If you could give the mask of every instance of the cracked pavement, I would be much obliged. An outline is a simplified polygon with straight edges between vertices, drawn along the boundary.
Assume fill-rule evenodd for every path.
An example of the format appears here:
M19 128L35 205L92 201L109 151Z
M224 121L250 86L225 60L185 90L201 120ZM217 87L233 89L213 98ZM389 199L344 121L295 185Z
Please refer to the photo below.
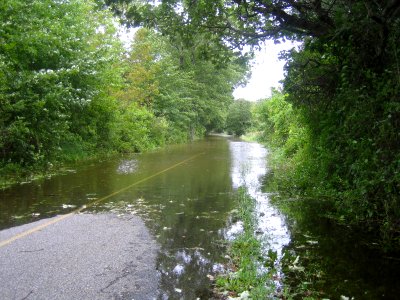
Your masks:
M22 300L29 299L128 299L140 300L156 299L158 291L159 274L156 268L156 261L158 246L140 218L132 215L119 217L112 214L75 214L63 220L17 240L0 248L0 299L13 299ZM47 219L36 222L0 231L0 242L51 220Z

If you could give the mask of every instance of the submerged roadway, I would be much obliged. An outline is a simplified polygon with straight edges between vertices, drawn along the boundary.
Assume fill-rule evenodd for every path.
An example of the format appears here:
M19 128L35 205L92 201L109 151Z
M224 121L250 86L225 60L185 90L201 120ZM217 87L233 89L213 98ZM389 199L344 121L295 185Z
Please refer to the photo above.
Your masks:
M0 300L61 299L124 299L145 300L154 299L158 296L159 273L156 269L156 260L158 248L157 244L139 217L134 215L96 214L82 213L87 208L106 200L143 182L147 181L182 165L204 154L203 151L137 181L108 195L87 204L75 210L71 213L0 231Z

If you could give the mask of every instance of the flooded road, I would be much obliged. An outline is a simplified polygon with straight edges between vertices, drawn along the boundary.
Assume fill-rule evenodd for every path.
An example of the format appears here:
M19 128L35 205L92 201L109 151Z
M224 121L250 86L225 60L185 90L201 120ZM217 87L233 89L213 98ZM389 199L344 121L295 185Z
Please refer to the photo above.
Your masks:
M230 215L236 206L233 194L238 185L238 180L247 173L252 173L252 169L239 170L238 165L247 164L248 153L239 151L243 146L256 145L259 151L263 149L256 144L250 144L219 137L210 137L204 140L195 142L189 145L179 145L151 153L142 154L79 166L70 170L66 174L38 182L24 184L1 192L0 207L0 227L4 229L73 211L82 206L88 207L80 213L91 214L113 213L121 218L128 215L140 216L159 245L159 249L156 260L156 268L159 273L158 299L206 299L210 298L211 283L208 276L224 269L225 240L230 229ZM265 170L265 150L255 153L260 160L257 167ZM259 183L262 178L255 178Z
M303 256L301 249L318 254L319 245L326 245L317 241L311 245L306 242L329 235L329 228L319 237L307 230L299 234L297 223L289 222L270 202L270 194L262 191L262 183L268 171L266 158L267 150L258 144L214 136L188 145L173 146L151 153L130 155L120 158L74 166L64 174L48 179L20 185L0 192L0 234L18 226L73 212L93 216L111 215L125 221L132 217L140 217L157 245L153 268L156 273L157 299L209 299L212 286L209 277L224 269L226 240L232 237L235 231L240 229L240 224L232 223L232 213L236 208L235 192L239 186L246 186L249 193L256 201L259 220L257 234L263 241L266 252L270 249L276 252L279 260L287 251ZM329 289L339 284L341 290L332 295L352 295L344 292L349 287L344 274L335 272L334 282L329 282ZM115 230L115 236L130 239L129 226L122 230ZM132 291L127 291L120 299L129 299L139 287L132 286ZM364 284L363 269L360 265L359 273L351 275ZM356 264L351 257L339 264ZM335 254L324 253L330 261L335 261ZM136 252L132 250L132 260L137 258ZM123 253L129 259L130 251ZM331 272L324 269L326 276ZM367 288L374 290L373 284ZM321 281L322 288L326 288Z

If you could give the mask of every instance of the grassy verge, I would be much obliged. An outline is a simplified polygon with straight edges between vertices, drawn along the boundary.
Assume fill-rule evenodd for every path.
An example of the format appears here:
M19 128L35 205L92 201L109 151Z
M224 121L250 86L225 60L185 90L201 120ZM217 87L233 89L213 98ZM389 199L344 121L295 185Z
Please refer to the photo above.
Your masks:
M255 200L248 195L245 189L241 188L238 193L238 205L237 218L243 222L243 232L238 235L229 246L228 255L230 262L228 266L229 271L224 274L218 276L216 281L218 294L233 297L238 297L238 299L247 299L246 297L254 299L266 299L274 293L275 287L272 278L275 272L274 268L267 269L271 265L271 257L263 257L261 242L256 238L254 234L257 222L255 214Z

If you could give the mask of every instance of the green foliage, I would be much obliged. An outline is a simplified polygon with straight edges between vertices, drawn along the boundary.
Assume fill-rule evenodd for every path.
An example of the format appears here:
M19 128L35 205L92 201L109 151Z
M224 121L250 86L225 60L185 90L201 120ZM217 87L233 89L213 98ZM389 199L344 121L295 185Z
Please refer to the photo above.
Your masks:
M309 186L305 179L316 176L311 173L308 164L313 164L313 158L309 153L310 143L309 130L302 118L300 111L287 101L287 96L277 91L273 91L271 98L258 102L254 110L255 122L255 129L258 133L258 140L267 144L272 151L269 157L269 163L273 168L273 172L275 179L276 189L287 192L296 193L303 188Z
M152 149L162 145L165 141L165 136L169 125L164 121L158 119L144 107L140 107L133 103L121 111L121 115L117 124L117 134L119 138L117 142L117 149L121 152L133 152L131 151L141 152L145 150Z
M246 131L250 128L252 124L252 120L251 103L247 101L243 100L235 100L229 108L228 114L226 122L226 128L229 134L233 133L237 136L240 136L246 133Z
M301 51L292 53L285 82L285 88L289 95L287 100L301 108L302 120L310 130L309 157L304 158L309 171L314 175L305 181L308 188L304 190L311 195L325 194L333 197L336 205L336 219L380 232L384 247L398 248L400 244L400 228L397 220L400 216L399 189L399 140L400 124L397 120L399 116L399 90L400 84L397 58L400 50L393 46L389 46L392 40L397 39L400 33L397 27L388 24L386 49L377 49L378 53L366 51L362 48L370 48L375 38L376 47L381 47L380 36L372 37L369 32L360 32L358 37L344 35L344 41L338 39L328 47L321 41L313 40L306 43ZM346 20L348 26L356 26L350 20ZM379 51L385 51L385 56L380 56ZM307 62L308 67L299 67ZM375 28L375 24L371 24L371 28Z
M367 68L365 62L350 58L354 51L359 50L359 45L346 45L347 55L335 50L345 48L340 41L329 47L315 40L309 40L302 50L290 52L285 82L286 100L282 102L275 99L269 100L259 105L258 113L260 128L263 134L262 139L275 148L274 156L278 169L275 173L279 187L298 195L328 199L334 203L333 209L326 213L340 222L345 222L380 234L383 250L398 249L400 229L398 222L400 211L398 194L399 190L399 124L396 117L399 113L399 79L393 76L397 71L397 64L389 63L383 71L380 66L373 65ZM389 55L396 57L399 52L397 48L387 49Z
M14 0L0 6L0 17L5 21L0 24L1 41L0 50L0 163L1 173L6 175L17 166L29 172L35 169L45 170L54 163L117 152L143 151L171 143L184 142L223 124L227 109L232 100L232 88L241 82L247 70L247 61L226 48L228 56L224 66L217 66L203 56L199 47L164 37L152 30L142 29L137 32L130 53L124 55L121 44L116 35L115 21L107 10L103 10L92 1L77 0L62 2L52 0L28 2Z
M152 106L155 99L159 93L159 84L158 80L161 64L156 61L158 49L156 48L157 38L151 31L145 29L141 29L136 32L132 46L132 49L126 62L126 72L125 76L126 84L123 90L119 91L118 97L120 101L124 102L128 105L133 102L135 102L142 106L146 106L149 108Z
M120 56L119 44L114 37L115 29L110 15L104 11L96 11L93 2L81 1L55 2L51 0L30 2L14 0L0 6L1 25L0 30L2 41L0 48L1 99L0 106L0 144L1 148L0 157L3 164L12 162L25 166L37 164L46 165L48 161L56 159L60 156L60 150L66 140L90 140L95 132L104 134L98 140L104 141L106 131L97 125L105 126L111 117L105 115L112 114L112 108L107 105L111 101L107 96L107 89L118 82L118 68L111 68ZM102 114L103 119L92 120Z
M170 133L165 136L169 142L179 142L203 135L205 131L209 131L217 127L222 127L226 116L227 109L232 100L232 87L240 83L247 70L247 63L232 55L231 60L223 68L214 65L209 61L202 60L192 53L192 49L178 48L169 40L149 29L140 29L136 35L128 65L128 70L126 76L128 82L127 87L117 96L128 103L133 101L146 106L158 118L162 118L168 122Z
M284 148L284 153L288 156L296 152L299 148L303 147L305 141L306 130L302 124L299 114L295 111L292 105L286 101L286 96L278 91L273 91L271 98L270 98L258 103L255 108L254 112L257 128L261 135L259 138L264 141L268 141L269 146L276 148Z
M223 21L221 16L216 16L224 10L224 1L205 1L195 2L168 0L164 0L160 3L156 3L152 1L112 0L104 1L114 10L124 24L130 26L154 28L169 40L179 54L179 61L181 68L193 64L193 60L209 61L216 65L223 66L231 60L232 52L232 48L227 46L226 39L221 35L210 29L212 28L208 22Z

